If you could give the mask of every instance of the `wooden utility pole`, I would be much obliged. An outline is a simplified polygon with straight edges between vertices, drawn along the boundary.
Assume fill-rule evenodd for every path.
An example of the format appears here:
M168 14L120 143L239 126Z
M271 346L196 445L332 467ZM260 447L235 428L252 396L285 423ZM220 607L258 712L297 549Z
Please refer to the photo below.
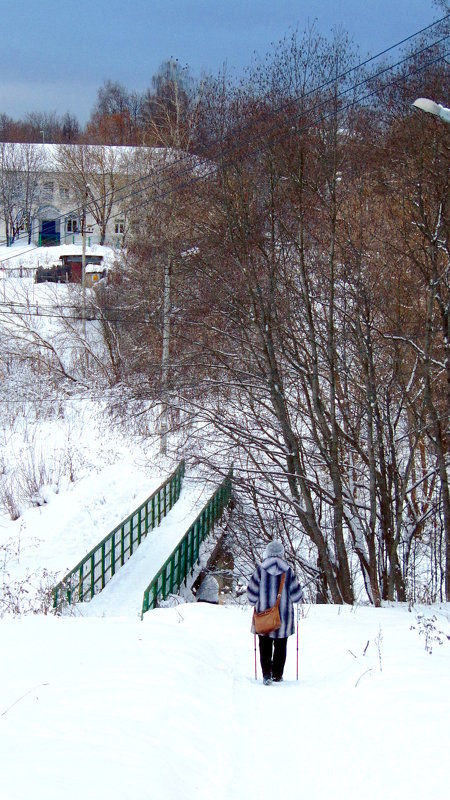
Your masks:
M162 349L162 404L160 426L160 454L167 455L168 414L168 403L167 399L168 381L168 375L170 348L170 316L172 259L171 252L165 262L164 271L163 310Z
M82 333L84 339L86 336L86 229L87 207L88 188L86 186L84 197L82 213L82 253L81 276L82 300Z

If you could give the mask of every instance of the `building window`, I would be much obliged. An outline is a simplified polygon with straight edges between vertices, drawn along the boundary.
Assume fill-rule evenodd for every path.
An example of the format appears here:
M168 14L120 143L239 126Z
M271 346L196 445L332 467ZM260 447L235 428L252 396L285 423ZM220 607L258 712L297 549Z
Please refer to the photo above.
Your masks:
M59 191L61 200L69 200L70 198L70 192L69 188L59 186Z
M125 221L120 219L115 222L115 234L118 234L123 235L125 231Z
M51 199L53 198L54 188L54 183L52 182L45 182L43 185L43 197L46 199Z
M74 233L78 232L79 228L78 223L78 219L74 217L70 218L67 218L66 223L66 232L70 233Z

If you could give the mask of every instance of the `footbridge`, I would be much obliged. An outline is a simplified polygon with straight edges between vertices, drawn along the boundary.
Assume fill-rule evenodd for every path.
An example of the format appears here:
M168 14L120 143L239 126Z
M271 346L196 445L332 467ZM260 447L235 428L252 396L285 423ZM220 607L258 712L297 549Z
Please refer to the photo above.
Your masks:
M150 497L97 544L53 589L53 608L60 613L72 606L83 616L109 616L136 614L143 615L169 596L180 592L199 563L201 545L210 536L221 519L231 500L232 471L214 488L205 489L205 482L185 475L185 464L182 460L177 468Z

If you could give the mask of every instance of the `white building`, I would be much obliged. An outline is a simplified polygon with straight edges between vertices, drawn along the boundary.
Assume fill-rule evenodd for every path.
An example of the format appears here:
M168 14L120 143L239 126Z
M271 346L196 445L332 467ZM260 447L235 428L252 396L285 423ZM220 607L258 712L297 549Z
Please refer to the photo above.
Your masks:
M159 148L146 148L88 145L34 144L0 143L0 243L7 243L20 240L44 246L81 244L84 222L87 246L99 244L116 247L122 246L127 228L126 210L130 181L136 186L137 176L156 172L168 155L173 164L174 152Z

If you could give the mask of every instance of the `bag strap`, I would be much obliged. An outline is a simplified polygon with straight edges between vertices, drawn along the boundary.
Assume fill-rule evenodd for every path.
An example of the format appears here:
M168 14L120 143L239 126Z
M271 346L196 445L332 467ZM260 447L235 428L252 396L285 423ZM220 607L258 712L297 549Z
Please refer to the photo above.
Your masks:
M279 606L281 598L282 591L283 591L286 573L283 573L280 583L278 592L277 596L276 605Z

